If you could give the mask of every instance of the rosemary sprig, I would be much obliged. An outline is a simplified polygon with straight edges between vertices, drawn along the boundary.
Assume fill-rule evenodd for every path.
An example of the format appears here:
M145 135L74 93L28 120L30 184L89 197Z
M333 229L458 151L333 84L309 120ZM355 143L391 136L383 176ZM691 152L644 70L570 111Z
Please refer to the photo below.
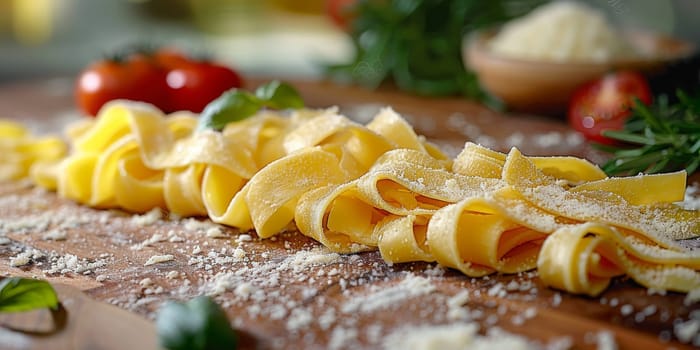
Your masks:
M700 168L700 92L690 95L680 90L676 94L678 102L670 103L668 97L664 95L658 97L656 102L648 107L639 101L635 101L632 110L632 114L625 124L623 130L617 131L603 131L604 136L624 142L619 146L595 145L599 149L611 153L613 157L602 166L603 170L610 175L633 175L639 173L654 173L674 171L685 169L690 175Z

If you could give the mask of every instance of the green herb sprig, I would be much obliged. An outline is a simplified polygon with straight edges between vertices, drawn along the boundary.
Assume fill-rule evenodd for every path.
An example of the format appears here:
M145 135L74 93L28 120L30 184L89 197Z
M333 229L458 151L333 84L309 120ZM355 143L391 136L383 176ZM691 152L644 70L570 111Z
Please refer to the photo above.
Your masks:
M253 115L262 108L283 109L296 109L304 107L304 103L298 91L292 86L286 83L275 80L260 86L252 93L242 89L232 89L224 93L219 97L208 104L202 112L198 124L198 130L211 129L219 131L223 129L228 123L245 119Z
M626 122L623 129L619 131L604 131L602 135L625 143L619 146L596 145L599 149L611 153L613 157L601 167L608 175L634 175L640 173L655 173L675 171L685 169L689 175L698 170L700 163L700 93L688 94L682 91L677 91L678 102L670 103L666 95L659 96L654 104L647 106L636 100L632 109L632 115Z
M351 63L329 66L326 74L335 79L355 82L370 88L375 88L385 81L392 81L402 90L423 95L462 95L491 104L496 101L481 89L475 74L465 68L462 59L462 46L463 36L472 31L497 25L525 14L546 0L391 0L386 1L360 0L349 10L353 15L351 38L357 53Z
M167 302L159 309L156 319L156 326L161 346L169 350L223 350L236 349L238 342L238 333L231 326L223 309L210 298L205 296L199 296L185 303L173 302Z
M0 280L0 312L21 312L44 308L49 308L53 310L57 310L59 304L57 294L51 285L47 281L25 278L15 277L11 277Z

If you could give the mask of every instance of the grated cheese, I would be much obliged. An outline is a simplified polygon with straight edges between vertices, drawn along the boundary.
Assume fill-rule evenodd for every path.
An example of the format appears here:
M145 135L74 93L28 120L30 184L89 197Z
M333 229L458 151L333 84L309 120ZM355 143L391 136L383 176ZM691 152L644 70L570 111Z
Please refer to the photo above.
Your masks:
M700 288L697 288L692 290L685 296L684 301L684 305L689 306L694 304L700 301Z
M42 239L47 240L62 241L67 239L67 234L68 233L63 230L59 229L55 229L47 232L42 238Z
M597 350L617 350L618 346L615 340L615 337L613 333L609 331L600 331L595 334L595 338L597 346Z
M688 343L694 340L694 339L700 332L700 320L696 319L691 319L684 322L681 322L675 325L673 329L674 333L681 343Z
M140 215L133 215L131 221L133 225L140 226L149 226L154 224L163 218L163 214L160 208L153 208L148 212L144 214Z
M167 255L154 255L149 258L144 264L144 266L148 266L156 264L170 261L174 260L174 256L170 254L165 254Z
M496 350L501 349L506 350L535 349L540 347L522 337L509 333L498 328L490 328L484 336L478 334L479 326L475 323L454 323L456 324L425 326L407 326L394 331L385 338L382 345L385 350L453 350L471 349Z

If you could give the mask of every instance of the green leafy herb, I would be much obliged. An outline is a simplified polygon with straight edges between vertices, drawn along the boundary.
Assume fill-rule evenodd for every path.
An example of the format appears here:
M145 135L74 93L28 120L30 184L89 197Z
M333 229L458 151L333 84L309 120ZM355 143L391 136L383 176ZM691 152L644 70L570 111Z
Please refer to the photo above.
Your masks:
M249 92L242 89L233 89L226 92L216 99L208 104L202 112L200 116L198 127L199 130L206 129L222 130L228 123L245 119L253 115L262 108L283 109L296 109L304 107L304 103L299 93L290 85L286 83L278 81L272 81L257 88L254 93Z
M47 281L32 279L15 277L11 277L0 280L0 312L20 312L43 308L50 308L56 310L58 307L58 298L52 286Z
M157 314L156 325L161 346L169 350L201 350L236 349L238 342L238 334L231 327L224 310L210 298L205 296L199 296L185 303L169 302L163 305Z
M263 106L276 109L285 109L289 108L294 109L304 108L304 103L299 93L291 85L275 80L261 86L256 89L255 96L265 103Z
M353 62L328 67L327 74L337 79L356 82L374 89L385 81L392 80L399 89L424 95L451 95L460 94L486 102L495 102L492 98L482 90L474 73L465 69L462 58L462 46L463 36L471 31L497 25L524 14L546 0L391 0L385 1L359 0L350 11L354 16L351 35L356 54Z
M698 170L700 163L700 93L696 93L691 96L682 91L677 91L678 102L670 103L668 97L661 95L653 105L647 106L639 101L635 101L632 115L626 122L623 130L602 132L604 136L624 142L622 146L611 146L597 145L597 147L614 155L611 159L603 165L603 170L610 175L633 175L639 173L654 173L675 171L684 169L690 174Z

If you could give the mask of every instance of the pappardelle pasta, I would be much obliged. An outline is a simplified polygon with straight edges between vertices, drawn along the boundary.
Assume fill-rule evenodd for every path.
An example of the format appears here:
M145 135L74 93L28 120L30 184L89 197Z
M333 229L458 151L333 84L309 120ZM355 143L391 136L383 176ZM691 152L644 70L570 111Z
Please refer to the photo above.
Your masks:
M0 120L0 181L17 180L27 177L33 164L37 162L57 160L65 156L67 149L65 142L60 138L51 136L43 137L34 137L27 128L18 123L6 120Z
M330 109L293 111L287 114L265 111L249 119L228 124L223 131L196 131L196 115L185 113L166 115L149 105L117 100L104 107L97 118L70 129L68 135L71 151L65 158L42 157L32 170L33 181L65 197L98 208L120 208L138 213L159 207L182 216L208 216L212 221L255 232L263 239L293 227L334 251L344 253L378 250L386 262L429 261L456 269L469 276L482 276L497 272L514 273L536 269L545 284L571 293L599 295L615 276L627 275L647 288L684 292L700 288L700 253L678 244L678 240L700 236L700 211L685 210L673 203L684 199L687 175L683 172L609 179L598 167L583 159L572 157L526 157L515 147L506 155L469 142L454 160L414 132L413 128L390 108L383 109L368 125L358 124Z

